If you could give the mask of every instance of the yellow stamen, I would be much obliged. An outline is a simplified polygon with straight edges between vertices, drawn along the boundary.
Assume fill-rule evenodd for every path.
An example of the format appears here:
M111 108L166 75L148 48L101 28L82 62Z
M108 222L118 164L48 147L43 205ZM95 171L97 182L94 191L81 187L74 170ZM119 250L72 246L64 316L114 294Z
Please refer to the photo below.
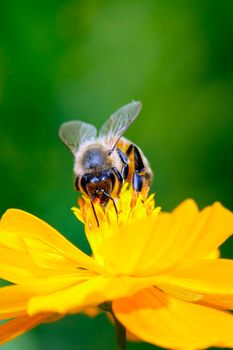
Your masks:
M85 224L85 232L90 245L95 256L97 258L96 253L99 246L104 240L115 233L115 230L125 223L146 218L150 216L157 216L160 211L159 207L155 208L155 204L154 193L148 197L149 187L144 185L143 191L137 195L134 191L128 184L125 184L122 189L119 197L114 200L117 208L117 214L112 201L109 201L106 206L101 205L97 202L93 203L97 218L98 218L98 223L93 214L93 210L91 205L90 198L86 196L82 196L78 201L79 208L73 207L72 209L76 217Z

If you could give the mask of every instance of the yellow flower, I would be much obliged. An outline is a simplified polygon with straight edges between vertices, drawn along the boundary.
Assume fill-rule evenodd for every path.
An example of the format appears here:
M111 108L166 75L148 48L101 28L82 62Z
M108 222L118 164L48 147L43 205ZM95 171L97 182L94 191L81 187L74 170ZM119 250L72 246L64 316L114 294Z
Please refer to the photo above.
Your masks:
M142 194L138 199L132 198L132 190L125 187L117 203L118 216L111 201L104 212L97 203L95 207L100 224L98 228L89 200L85 198L79 201L81 209L73 209L76 216L85 223L85 231L93 253L92 257L88 256L68 241L54 229L39 219L23 211L12 209L7 211L3 216L0 223L0 277L13 283L0 289L0 319L9 320L0 326L0 344L10 340L41 323L51 321L68 314L80 312L110 301L115 316L126 328L140 339L165 348L191 350L213 346L226 347L233 347L233 315L226 310L233 309L233 261L216 257L217 248L233 233L233 214L218 203L199 211L193 200L187 200L181 204L171 213L160 212L159 208L154 208L153 195L146 200L146 194Z

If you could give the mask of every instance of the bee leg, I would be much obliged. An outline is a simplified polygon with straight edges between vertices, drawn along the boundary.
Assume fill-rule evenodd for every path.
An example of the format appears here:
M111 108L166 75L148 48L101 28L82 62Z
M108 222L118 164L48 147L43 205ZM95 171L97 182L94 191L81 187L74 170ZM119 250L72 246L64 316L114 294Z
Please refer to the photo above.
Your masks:
M129 170L128 162L128 158L125 154L121 149L117 148L117 151L120 158L123 164L122 170L121 173L124 180L127 178Z
M109 194L104 191L104 195L110 200L112 201L116 214L118 220L118 211L114 198L112 198Z
M141 173L145 171L145 167L139 150L134 144L131 144L126 152L126 155L129 157L132 152L134 156L135 166L135 172L137 173Z
M131 144L125 154L129 157L133 152L134 160L134 171L132 179L132 184L134 191L134 192L131 203L131 204L132 209L136 204L138 196L138 193L142 192L145 174L145 168L139 149L133 144Z
M122 175L117 168L113 167L112 170L116 176L119 182L119 186L117 194L119 195L120 192L122 188L124 179Z
M136 192L140 192L142 191L143 183L143 176L139 174L136 172L134 172L132 181L133 187Z
M95 194L94 194L91 200L91 204L92 208L95 218L96 219L97 227L99 227L99 222L95 209L93 202L95 200L96 196Z

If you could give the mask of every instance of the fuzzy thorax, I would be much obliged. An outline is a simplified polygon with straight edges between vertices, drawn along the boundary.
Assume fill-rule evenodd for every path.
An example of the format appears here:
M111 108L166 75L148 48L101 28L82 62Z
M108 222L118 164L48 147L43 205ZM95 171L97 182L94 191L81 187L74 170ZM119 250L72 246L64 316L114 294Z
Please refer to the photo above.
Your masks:
M80 146L78 150L75 154L74 167L74 172L75 176L82 176L87 173L98 172L105 170L110 169L114 167L121 170L122 163L115 148L112 152L107 148L105 143L103 139L98 139L94 141L88 141L84 143Z

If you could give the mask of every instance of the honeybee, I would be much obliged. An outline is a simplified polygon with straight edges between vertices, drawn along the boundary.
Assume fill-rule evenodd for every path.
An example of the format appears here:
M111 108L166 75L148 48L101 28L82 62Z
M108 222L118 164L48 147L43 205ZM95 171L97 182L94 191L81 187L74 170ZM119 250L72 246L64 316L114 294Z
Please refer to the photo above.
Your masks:
M140 148L122 136L139 114L142 106L140 101L134 101L117 110L101 127L97 137L97 130L93 125L80 121L69 121L62 124L59 130L59 135L64 144L70 149L74 156L75 189L89 197L98 226L99 224L95 211L93 203L97 198L99 202L104 208L111 199L117 214L117 209L115 199L119 196L124 182L131 183L135 193L141 192L145 184L150 186L152 179L152 172L149 163Z

